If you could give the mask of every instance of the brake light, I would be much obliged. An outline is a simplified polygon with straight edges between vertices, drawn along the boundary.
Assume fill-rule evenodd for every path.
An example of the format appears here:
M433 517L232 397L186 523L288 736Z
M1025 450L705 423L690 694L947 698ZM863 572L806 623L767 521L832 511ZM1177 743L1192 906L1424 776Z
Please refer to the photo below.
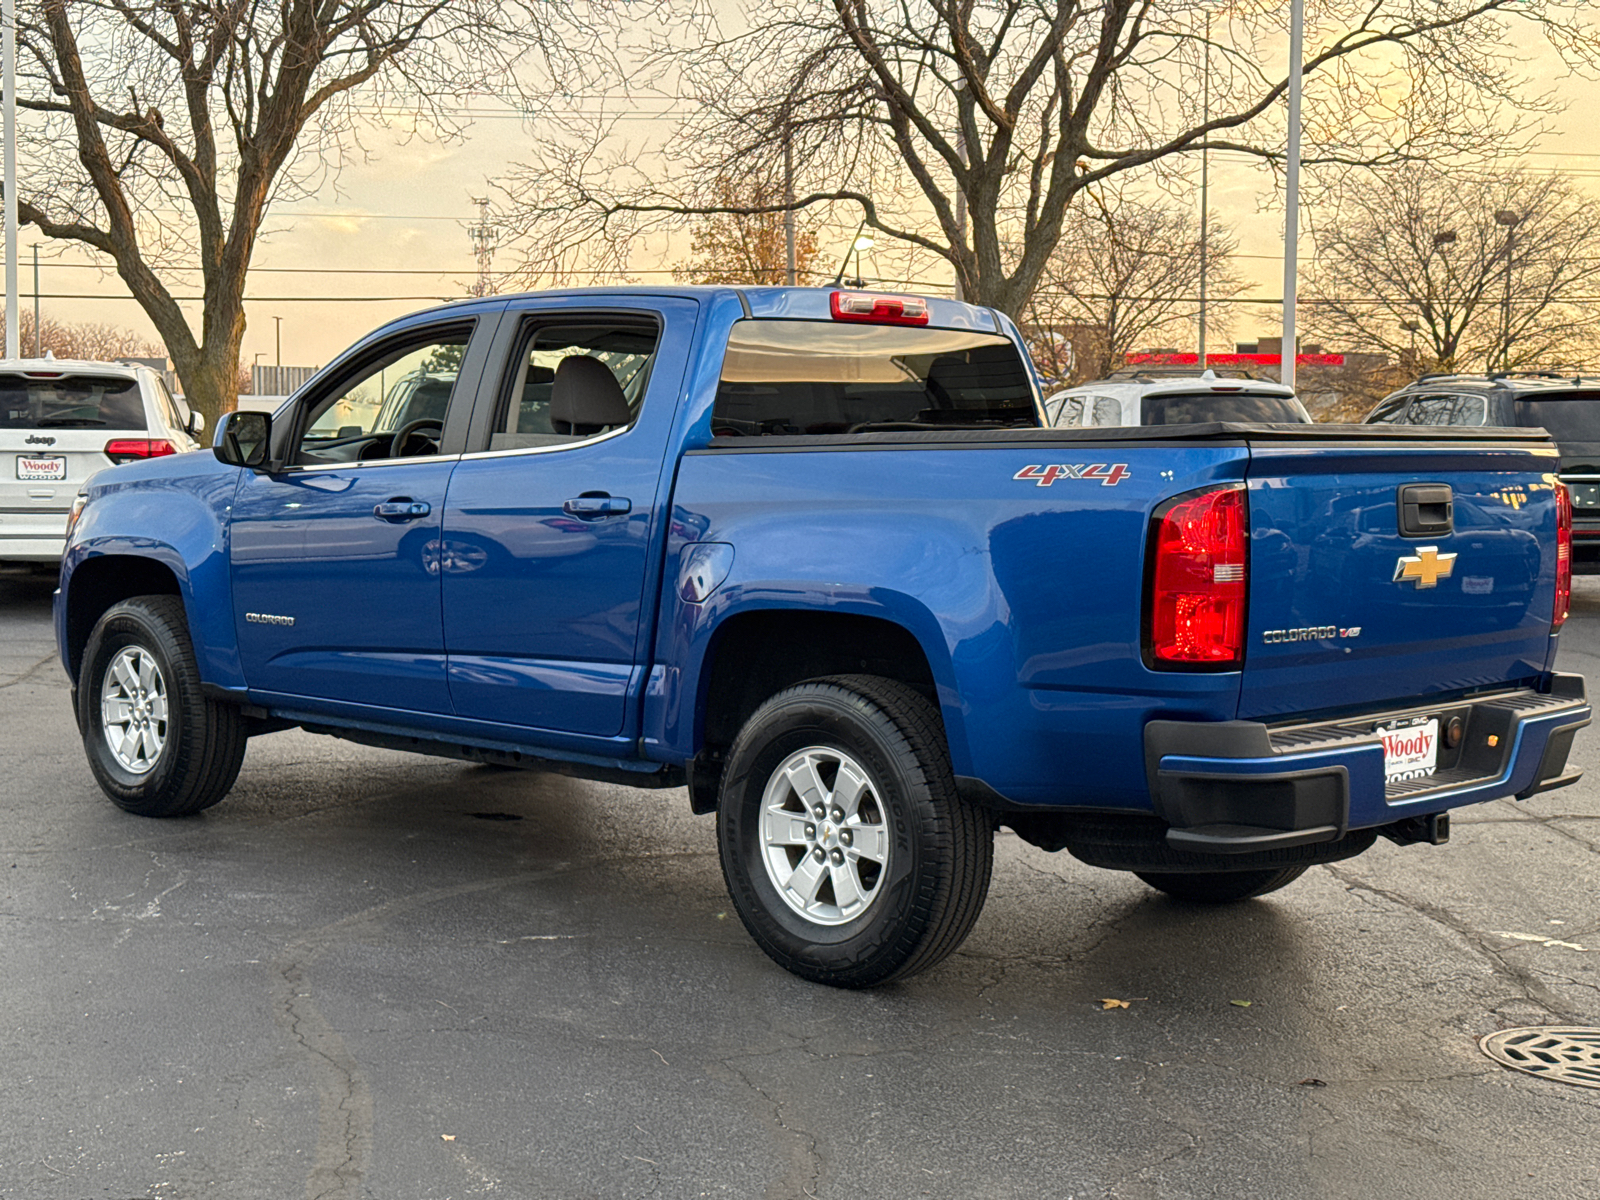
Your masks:
M1557 544L1555 596L1552 629L1559 629L1569 616L1572 572L1572 546L1573 520L1570 493L1566 484L1559 482L1554 484L1557 513Z
M929 319L926 298L869 294L871 293L837 291L830 294L830 308L833 319L843 321L921 326L927 324Z
M1179 496L1162 504L1153 514L1147 644L1151 665L1176 665L1227 670L1243 665L1247 590L1247 506L1244 485L1235 485Z
M104 453L113 463L118 465L137 460L176 454L177 450L170 441L162 439L114 439L105 444Z

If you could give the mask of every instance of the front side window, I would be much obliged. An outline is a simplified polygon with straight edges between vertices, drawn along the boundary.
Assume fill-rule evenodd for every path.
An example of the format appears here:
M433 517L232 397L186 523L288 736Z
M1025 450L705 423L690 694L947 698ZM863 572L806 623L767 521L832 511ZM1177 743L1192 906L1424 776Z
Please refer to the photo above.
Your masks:
M713 411L713 433L721 437L851 433L890 429L1031 427L1040 424L1028 370L1014 344L1002 336L959 330L833 322L753 319L736 322L731 333Z
M391 346L310 402L296 461L308 465L392 457L407 457L437 453L446 414L470 336L470 327L461 327L420 340Z
M83 428L144 432L148 424L139 384L135 379L66 374L49 379L16 375L0 375L0 427L18 429Z

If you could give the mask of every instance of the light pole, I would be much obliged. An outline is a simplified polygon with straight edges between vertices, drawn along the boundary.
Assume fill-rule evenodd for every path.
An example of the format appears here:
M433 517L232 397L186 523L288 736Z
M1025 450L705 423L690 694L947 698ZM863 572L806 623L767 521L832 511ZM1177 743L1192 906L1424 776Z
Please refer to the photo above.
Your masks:
M276 360L276 366L282 367L281 344L281 316L274 316L275 328Z
M1203 144L1201 157L1200 212L1199 310L1198 319L1198 363L1202 373L1207 367L1207 323L1209 248L1208 232L1208 151ZM1212 12L1208 7L1206 15L1203 73L1203 125L1209 125L1210 59L1210 46L1212 22Z
M1296 318L1299 190L1304 0L1291 0L1288 95L1288 122L1285 167L1285 231L1283 309L1280 367L1280 382L1294 388L1297 353Z
M1508 370L1511 339L1511 295L1515 229L1524 219L1524 215L1511 210L1504 209L1494 212L1494 222L1506 229L1505 264L1505 279L1502 312L1503 338L1499 365L1501 370Z

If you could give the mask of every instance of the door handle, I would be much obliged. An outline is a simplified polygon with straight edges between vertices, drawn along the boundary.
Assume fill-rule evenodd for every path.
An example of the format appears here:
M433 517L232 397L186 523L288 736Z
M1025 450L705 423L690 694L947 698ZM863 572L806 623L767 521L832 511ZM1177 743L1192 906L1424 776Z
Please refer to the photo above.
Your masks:
M589 493L564 501L563 510L569 515L588 520L598 519L607 516L628 514L631 510L631 501L624 497L614 497L604 493Z
M374 506L373 513L376 518L392 521L407 521L426 516L431 512L431 507L426 501L415 501L408 497L396 497Z

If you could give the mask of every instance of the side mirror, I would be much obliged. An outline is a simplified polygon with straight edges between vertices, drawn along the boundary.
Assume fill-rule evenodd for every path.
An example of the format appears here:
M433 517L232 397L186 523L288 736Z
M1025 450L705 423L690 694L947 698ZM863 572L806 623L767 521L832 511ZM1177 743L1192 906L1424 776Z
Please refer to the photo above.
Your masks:
M213 451L219 461L239 467L258 468L266 463L270 450L271 417L267 413L235 411L224 415L219 422L213 442Z
M202 413L190 410L185 430L193 437L198 438L205 428L205 419Z

